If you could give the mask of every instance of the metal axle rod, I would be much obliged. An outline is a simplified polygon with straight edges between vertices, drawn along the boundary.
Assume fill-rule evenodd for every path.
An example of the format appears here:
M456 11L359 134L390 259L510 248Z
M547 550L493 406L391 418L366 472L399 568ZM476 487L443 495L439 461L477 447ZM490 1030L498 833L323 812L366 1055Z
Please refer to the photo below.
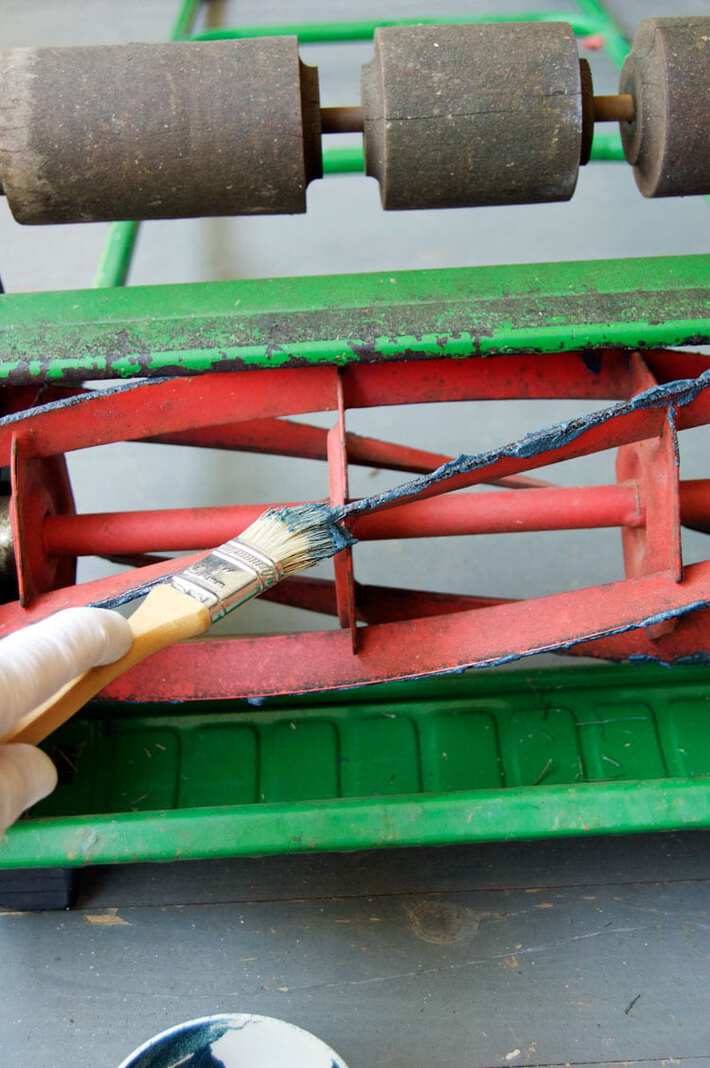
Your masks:
M594 122L633 122L636 110L634 97L628 93L594 96Z
M341 106L335 107L321 108L321 130L323 134L332 134L362 132L364 124L363 111L362 106Z
M469 493L412 502L391 510L357 518L352 524L353 534L360 540L376 540L612 527L638 527L645 521L636 485L622 484L596 487L536 489L521 493L514 491ZM44 545L47 553L55 556L120 555L211 548L240 533L262 513L265 506L248 504L222 507L50 516L44 522Z
M321 130L323 134L339 134L363 132L364 126L364 114L362 106L338 106L334 107L321 108ZM593 96L593 122L633 122L635 115L635 100L629 92L610 95Z

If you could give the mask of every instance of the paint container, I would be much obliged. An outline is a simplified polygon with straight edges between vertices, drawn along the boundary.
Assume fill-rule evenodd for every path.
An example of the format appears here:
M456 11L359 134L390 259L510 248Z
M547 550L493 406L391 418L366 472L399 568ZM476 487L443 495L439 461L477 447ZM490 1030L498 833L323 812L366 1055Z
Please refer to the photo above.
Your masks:
M345 1062L329 1047L314 1035L288 1022L260 1015L240 1014L219 1014L185 1022L159 1034L142 1045L123 1061L119 1068L223 1068L347 1068Z

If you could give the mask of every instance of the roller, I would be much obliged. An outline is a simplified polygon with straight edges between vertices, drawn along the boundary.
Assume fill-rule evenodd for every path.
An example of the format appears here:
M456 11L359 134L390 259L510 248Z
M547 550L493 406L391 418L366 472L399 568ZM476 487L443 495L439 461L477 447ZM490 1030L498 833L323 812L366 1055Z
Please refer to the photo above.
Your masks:
M307 183L322 175L321 133L364 132L366 172L379 181L382 205L387 210L445 208L565 201L573 195L580 166L589 160L595 123L619 121L625 153L644 196L710 194L710 17L648 19L642 22L622 73L619 95L595 97L588 62L579 58L571 26L562 22L377 28L372 61L362 70L362 106L320 109L317 70L300 62L296 37L213 42L0 50L0 181L16 220L29 224L305 212Z
M305 213L307 183L322 174L318 72L300 61L295 36L233 41L0 50L0 181L16 220L32 224L248 214Z
M633 42L632 50L623 67L620 82L620 92L634 97L634 120L620 123L620 129L626 159L632 165L637 185L645 197L687 196L710 193L710 17L696 17L654 18L642 20Z
M463 207L570 200L575 188L583 149L583 98L579 56L571 27L565 23L510 23L477 25L390 27L375 30L374 58L362 71L366 171L379 180L383 207L390 210Z

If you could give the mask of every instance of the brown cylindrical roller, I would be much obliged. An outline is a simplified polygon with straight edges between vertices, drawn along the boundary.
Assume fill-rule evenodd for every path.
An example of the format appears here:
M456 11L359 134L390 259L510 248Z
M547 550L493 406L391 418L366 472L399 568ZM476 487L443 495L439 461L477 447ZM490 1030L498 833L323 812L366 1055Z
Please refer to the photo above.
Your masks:
M235 41L2 50L0 56L0 180L15 218L24 224L305 212L307 183L322 174L318 72L300 62L295 36Z
M633 167L636 183L645 197L710 194L710 17L696 17L654 18L641 21L620 77L620 93L630 93L635 99L635 118L633 122L621 122L620 127L626 158Z
M582 105L579 57L572 29L565 22L377 28L374 39L374 58L362 71L362 90L367 173L378 179L384 209L421 209L558 201L570 199L576 186L582 145Z

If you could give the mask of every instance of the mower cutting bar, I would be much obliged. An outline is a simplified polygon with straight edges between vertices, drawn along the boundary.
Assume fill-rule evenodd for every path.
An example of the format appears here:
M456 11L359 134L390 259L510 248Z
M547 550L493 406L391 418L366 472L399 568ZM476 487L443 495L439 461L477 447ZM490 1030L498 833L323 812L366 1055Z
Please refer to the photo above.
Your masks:
M352 656L349 637L344 631L196 642L164 651L116 681L106 690L106 696L127 701L218 699L328 690L456 670L466 665L493 666L540 652L574 648L579 654L589 653L592 639L632 632L637 655L658 659L691 655L693 648L707 647L707 612L702 613L690 643L672 632L666 638L654 638L647 630L665 620L669 624L710 605L710 562L688 566L682 585L662 574L523 601L420 619L362 627L358 655ZM616 656L625 657L624 642L619 640ZM401 656L406 648L406 664Z

